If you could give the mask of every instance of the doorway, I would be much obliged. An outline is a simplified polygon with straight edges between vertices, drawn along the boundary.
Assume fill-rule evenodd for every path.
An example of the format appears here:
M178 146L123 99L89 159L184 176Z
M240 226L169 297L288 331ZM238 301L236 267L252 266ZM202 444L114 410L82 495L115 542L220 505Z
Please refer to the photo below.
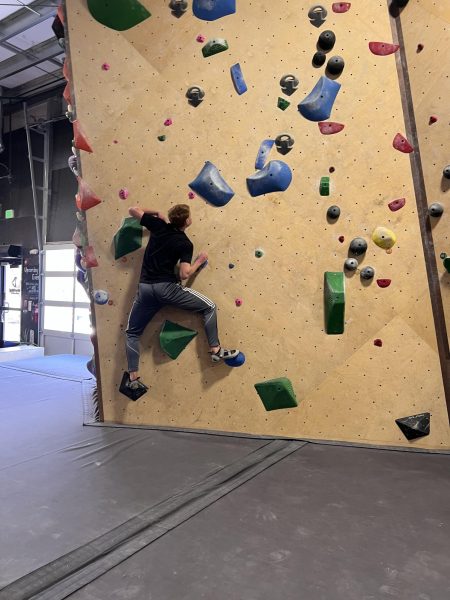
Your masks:
M0 348L19 345L21 341L21 310L22 288L22 263L20 259L1 259L0 266Z

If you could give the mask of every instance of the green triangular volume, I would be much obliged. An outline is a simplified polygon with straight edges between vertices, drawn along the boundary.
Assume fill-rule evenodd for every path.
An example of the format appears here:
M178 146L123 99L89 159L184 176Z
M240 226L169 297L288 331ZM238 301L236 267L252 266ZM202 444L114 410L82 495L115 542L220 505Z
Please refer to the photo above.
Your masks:
M112 29L119 31L127 30L137 25L151 16L151 13L137 0L88 0L88 7L93 18L102 24Z
M255 388L263 403L266 411L298 407L298 404L292 384L289 379L282 377L258 383L254 385Z
M115 258L116 260L128 254L141 248L142 244L142 227L137 219L133 217L125 217L119 229L114 236L114 242Z
M172 359L176 359L190 342L193 338L197 336L198 332L184 327L176 323L166 320L163 324L160 334L160 345L162 350Z

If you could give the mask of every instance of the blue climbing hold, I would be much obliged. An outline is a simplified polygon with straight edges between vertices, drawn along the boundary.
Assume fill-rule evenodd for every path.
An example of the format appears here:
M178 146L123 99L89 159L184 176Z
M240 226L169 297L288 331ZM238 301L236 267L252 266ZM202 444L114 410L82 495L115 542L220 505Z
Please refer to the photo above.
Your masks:
M230 71L234 86L238 94L241 95L247 91L247 86L244 79L241 68L239 62L231 67Z
M193 0L193 13L198 19L209 21L213 21L236 12L236 0Z
M275 142L275 141L270 139L266 139L261 143L256 159L255 164L255 168L259 170L263 168L266 162L268 156Z
M285 162L278 160L272 160L264 168L253 175L247 178L247 184L250 195L254 197L273 192L285 191L289 186L292 180L292 173L290 168Z
M222 207L228 203L234 195L234 192L228 185L222 177L216 166L209 161L206 161L204 166L196 178L188 185L192 190L211 204L218 207Z
M298 109L302 116L311 121L324 121L330 117L334 102L341 86L341 84L324 76L323 75L308 96L298 105Z
M228 359L224 359L226 360L224 361L228 366L233 367L238 367L242 366L245 362L245 355L241 352L239 352L239 353L236 357Z

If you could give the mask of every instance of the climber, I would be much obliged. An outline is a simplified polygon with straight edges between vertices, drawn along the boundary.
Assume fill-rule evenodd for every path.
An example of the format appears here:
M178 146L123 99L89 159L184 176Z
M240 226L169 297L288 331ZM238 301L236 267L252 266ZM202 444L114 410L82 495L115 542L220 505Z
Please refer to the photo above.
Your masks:
M149 389L139 378L139 340L147 325L160 308L164 306L171 306L202 314L212 362L236 357L240 351L221 348L218 336L216 307L215 303L202 294L188 287L182 287L175 273L175 267L179 261L179 280L185 281L197 272L208 259L206 252L201 252L192 265L193 245L184 231L192 224L189 205L179 204L169 210L168 219L161 212L133 207L129 209L129 214L139 220L142 226L146 227L151 233L144 256L137 293L130 313L126 334L126 347L128 370L123 376L120 391L135 401Z

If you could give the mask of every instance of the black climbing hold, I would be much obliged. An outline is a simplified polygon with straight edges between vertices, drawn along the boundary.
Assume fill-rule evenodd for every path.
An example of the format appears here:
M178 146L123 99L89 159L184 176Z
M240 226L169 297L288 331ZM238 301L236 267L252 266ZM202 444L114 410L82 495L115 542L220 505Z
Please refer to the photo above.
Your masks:
M171 0L169 4L169 8L171 9L173 15L177 17L178 18L182 16L187 10L188 6L188 4L187 0Z
M229 263L228 267L230 268L228 269L232 269L236 266L232 263Z
M320 27L325 21L327 16L327 10L321 5L315 5L310 8L308 13L308 17L312 25L316 27Z
M411 440L429 435L430 431L430 412L400 418L395 421L407 439Z
M280 153L283 155L287 154L292 148L294 144L294 138L286 133L282 133L275 138L275 144L278 151Z
M432 217L439 217L443 215L444 209L442 205L438 203L434 203L429 206L428 211L429 215Z
M321 51L317 51L314 55L312 61L313 66L317 67L321 67L325 62L326 61L326 57L325 53Z
M318 39L317 45L319 49L325 52L329 51L334 47L336 39L334 32L330 30L324 30L320 35Z
M205 93L203 89L198 86L193 86L187 89L186 96L188 99L190 104L195 107L199 105L203 100Z
M344 68L345 64L344 59L340 56L333 56L328 61L326 69L328 73L335 76L341 74Z
M447 165L443 170L443 177L447 179L450 179L450 165Z
M280 81L280 85L283 91L286 95L290 95L294 93L298 88L299 84L299 80L296 76L291 74L287 74L282 77Z
M354 258L349 258L345 260L344 267L346 269L349 271L354 271L358 268L359 264L357 260Z
M372 267L368 266L362 269L360 275L361 279L366 280L372 280L375 274L375 270Z
M354 255L358 256L362 255L366 252L367 248L367 243L364 239L360 238L355 238L351 241L350 246L350 252Z
M409 0L393 0L393 4L395 4L399 7L402 8L406 6L408 4Z
M341 212L339 207L335 205L333 205L329 207L327 211L327 217L334 220L339 218Z

